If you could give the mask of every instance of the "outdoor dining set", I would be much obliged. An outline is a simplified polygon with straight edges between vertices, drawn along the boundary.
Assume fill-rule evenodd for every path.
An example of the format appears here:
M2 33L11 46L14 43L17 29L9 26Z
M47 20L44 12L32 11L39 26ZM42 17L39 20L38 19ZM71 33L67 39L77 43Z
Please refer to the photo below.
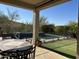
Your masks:
M6 40L6 42L4 42L4 44L0 44L0 59L33 59L34 57L33 56L35 52L35 47L33 47L33 45L30 44L27 44L27 43L22 43L22 39L21 42L19 42L19 40L14 40L17 41L17 42L13 43L11 42L11 40L8 40L8 41ZM18 44L18 42L22 44ZM2 42L3 42L3 41ZM7 43L6 42L7 42ZM10 43L11 42L11 43Z

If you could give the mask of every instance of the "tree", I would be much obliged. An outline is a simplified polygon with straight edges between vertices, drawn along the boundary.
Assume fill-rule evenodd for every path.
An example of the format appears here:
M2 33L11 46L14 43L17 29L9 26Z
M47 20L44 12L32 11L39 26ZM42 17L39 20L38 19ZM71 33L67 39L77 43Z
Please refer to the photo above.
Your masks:
M15 24L16 22L15 21L19 19L19 16L17 12L15 11L11 12L8 8L7 11L9 13L6 14L2 11L0 11L0 25L4 27L1 28L3 28L3 32L8 33L16 31L16 27Z
M19 17L20 15L16 12L18 11L15 11L11 12L8 8L7 10L8 14L7 12L8 16L7 14L8 18L12 21L15 21L21 19Z
M26 30L26 25L22 23L20 26L19 31L21 32L25 32Z
M62 26L56 26L55 29L55 33L58 34L62 34L63 33L63 29Z
M14 22L12 22L13 21L19 20L20 18L18 13L16 12L18 11L15 11L11 12L8 8L7 10L8 14L7 15L9 19L10 20L12 21L9 23L7 24L14 25ZM17 31L15 25L13 28L11 25L10 29L11 27L12 32L16 32Z
M52 24L48 25L42 25L42 26L41 30L42 28L42 32L47 33L52 33L50 34L54 33L53 34L55 33L54 28L56 27Z
M78 23L73 21L69 21L68 26L70 27L70 31L74 33L76 33L78 27Z
M55 29L55 33L61 35L67 35L68 33L70 28L68 28L70 27L65 25L63 26L56 26Z
M76 32L77 34L78 23L73 21L69 21L68 25L70 28L71 37L76 38L77 38Z
M43 16L41 16L39 20L40 30L41 32L43 27L41 26L49 24L48 23L47 18Z
M10 29L8 23L10 23L10 21L8 21L9 19L1 10L0 12L0 25L2 29L1 31L4 33L5 32L10 32Z
M43 25L47 25L48 23L47 18L43 16L41 16L39 20L40 26Z

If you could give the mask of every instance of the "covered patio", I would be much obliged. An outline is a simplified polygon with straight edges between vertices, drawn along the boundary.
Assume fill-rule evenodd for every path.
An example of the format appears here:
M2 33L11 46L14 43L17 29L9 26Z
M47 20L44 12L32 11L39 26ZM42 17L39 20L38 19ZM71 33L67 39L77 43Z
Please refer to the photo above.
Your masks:
M39 34L38 36L39 30L39 21L40 11L47 8L60 4L62 4L62 3L70 1L71 0L0 0L0 3L7 4L13 6L22 8L31 10L32 12L33 10L33 35L32 42L33 46L35 46L36 48L35 41L36 40L40 39L39 38ZM79 48L78 50L77 53L78 51L77 58L78 59L79 59ZM35 52L33 56L34 58L32 59L35 59ZM79 45L79 44L78 42L78 47ZM79 36L78 34L77 36ZM78 37L77 39L79 39ZM77 41L79 42L79 40Z

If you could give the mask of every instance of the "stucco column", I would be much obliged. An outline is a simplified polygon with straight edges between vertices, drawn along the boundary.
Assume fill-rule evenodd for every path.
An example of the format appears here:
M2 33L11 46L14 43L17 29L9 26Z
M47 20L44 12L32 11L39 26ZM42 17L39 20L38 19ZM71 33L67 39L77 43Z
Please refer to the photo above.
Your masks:
M78 24L77 35L77 55L76 59L79 59L79 16L78 19Z
M39 10L35 9L34 11L33 9L33 43L35 46L35 40L39 39Z
M39 10L35 9L34 11L33 9L33 38L32 42L35 47L35 51L36 50L35 40L39 39ZM33 54L33 59L35 59L35 52Z

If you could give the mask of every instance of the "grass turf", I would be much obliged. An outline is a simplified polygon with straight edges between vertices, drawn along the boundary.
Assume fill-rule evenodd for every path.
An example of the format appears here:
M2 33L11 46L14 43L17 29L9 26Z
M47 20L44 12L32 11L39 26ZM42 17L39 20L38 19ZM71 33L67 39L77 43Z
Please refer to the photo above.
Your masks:
M72 40L64 40L58 41L47 43L46 42L43 46L47 48L53 49L64 53L74 56L76 56L76 47L77 43L75 42L78 42L74 39L70 39Z

